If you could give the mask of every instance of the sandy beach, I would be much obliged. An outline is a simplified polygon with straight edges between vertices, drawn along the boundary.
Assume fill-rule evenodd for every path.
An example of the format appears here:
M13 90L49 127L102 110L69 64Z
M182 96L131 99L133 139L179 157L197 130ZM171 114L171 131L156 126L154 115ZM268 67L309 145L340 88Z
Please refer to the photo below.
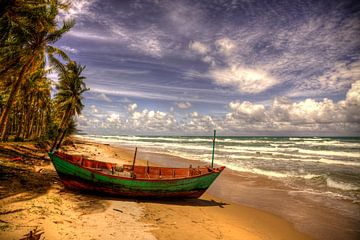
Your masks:
M238 204L205 193L200 199L178 200L151 200L123 199L84 194L65 189L55 171L46 154L46 150L37 148L32 144L4 144L0 146L1 150L0 161L1 165L0 214L0 239L19 239L34 229L40 230L44 239L196 239L313 239L307 235L300 232L289 222L282 218L268 212ZM94 159L119 163L128 163L132 161L133 154L132 150L112 146L108 144L102 144L75 139L73 144L63 147L67 152L81 154ZM136 164L147 164L144 159L139 158Z

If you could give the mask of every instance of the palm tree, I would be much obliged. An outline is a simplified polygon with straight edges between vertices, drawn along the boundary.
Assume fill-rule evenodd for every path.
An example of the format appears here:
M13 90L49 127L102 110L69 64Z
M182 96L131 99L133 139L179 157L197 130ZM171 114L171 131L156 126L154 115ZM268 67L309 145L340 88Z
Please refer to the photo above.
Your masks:
M79 115L81 112L84 106L82 102L83 97L82 95L84 92L90 90L86 86L85 81L85 77L81 75L86 66L82 66L74 61L69 61L60 73L59 76L59 83L57 87L58 92L55 98L55 103L58 107L59 112L62 113L62 119L60 125L58 129L58 133L55 139L51 150L57 149L59 148L68 128L73 116L76 114Z
M58 25L56 17L60 8L65 8L65 5L56 0L42 0L36 1L15 0L11 1L6 1L0 17L0 79L10 72L16 75L11 86L11 90L2 110L0 118L0 135L3 136L8 120L8 116L21 85L28 79L27 76L32 72L41 67L47 55L50 64L60 67L61 65L59 60L55 58L55 55L61 56L64 60L69 61L69 59L65 53L59 49L51 45L61 38L62 35L71 29L74 25L74 21L64 21L62 27L58 29Z

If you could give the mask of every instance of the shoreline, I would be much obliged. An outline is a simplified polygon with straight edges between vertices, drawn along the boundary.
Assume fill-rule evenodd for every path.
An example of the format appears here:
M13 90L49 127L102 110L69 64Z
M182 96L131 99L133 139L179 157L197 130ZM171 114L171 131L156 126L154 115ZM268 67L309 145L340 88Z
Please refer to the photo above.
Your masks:
M115 199L93 195L81 194L67 190L58 181L58 177L51 164L44 166L37 166L31 170L31 174L42 177L44 181L51 181L42 192L38 193L34 186L22 186L21 182L11 190L8 186L1 186L2 194L9 192L6 196L1 196L1 224L0 239L18 239L37 226L45 232L43 236L47 239L101 239L117 239L121 236L125 239L175 239L191 239L195 236L200 239L310 239L314 239L300 232L288 221L271 213L229 201L206 194L199 199L165 201L161 200L154 201L150 200L144 201L129 199ZM132 151L117 146L74 139L74 147L65 146L66 151L86 155L99 160L126 163L132 159ZM136 164L146 164L146 160L140 156ZM10 160L1 159L1 163L13 164ZM17 187L20 192L12 193ZM33 176L30 176L27 181L31 182ZM119 228L121 233L127 232L119 236ZM1 181L2 185L7 181ZM27 196L32 193L31 197Z

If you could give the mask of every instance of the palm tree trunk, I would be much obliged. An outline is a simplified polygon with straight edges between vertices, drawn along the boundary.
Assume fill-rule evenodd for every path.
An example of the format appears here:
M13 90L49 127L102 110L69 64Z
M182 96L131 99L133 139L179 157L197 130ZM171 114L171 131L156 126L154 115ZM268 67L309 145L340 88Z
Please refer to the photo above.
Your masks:
M18 91L25 76L25 74L30 65L32 64L34 57L32 57L27 64L24 65L21 70L19 76L15 82L12 88L8 99L5 105L0 118L0 133L2 133L4 133L5 125L8 119L9 112L13 104ZM3 134L2 135L0 141L4 140L3 139Z
M24 112L22 112L19 119L18 128L16 132L15 139L16 141L19 140L23 129L25 115Z
M4 125L4 127L1 133L1 139L5 141L7 140L7 137L9 133L8 124L9 120L7 119Z
M36 126L35 134L35 138L38 138L36 139L40 138L41 134L41 130L43 125L44 125L44 116L43 111L40 111L38 119Z
M54 141L52 146L51 151L55 150L58 145L57 143L59 139L59 137L61 137L63 132L65 131L65 127L69 120L71 115L72 110L71 108L73 107L69 107L68 111L65 112L63 117L62 120L62 121L58 130L58 133Z
M66 134L67 130L67 127L62 133L61 137L59 141L56 146L56 148L57 150L60 146Z
M29 139L31 134L32 128L33 128L34 118L36 114L36 110L33 103L35 101L33 100L30 104L29 109L28 107L27 119L26 121L27 125L26 132L24 134L26 139Z

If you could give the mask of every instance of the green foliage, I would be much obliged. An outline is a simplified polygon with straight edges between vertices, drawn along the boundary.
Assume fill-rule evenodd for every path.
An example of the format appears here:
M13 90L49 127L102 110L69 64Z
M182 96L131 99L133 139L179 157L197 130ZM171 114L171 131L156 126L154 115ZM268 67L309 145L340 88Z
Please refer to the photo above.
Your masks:
M0 139L4 141L10 138L15 140L34 139L44 141L57 138L59 128L69 127L69 130L64 132L71 133L75 127L73 116L80 113L83 107L82 100L82 94L86 89L84 82L85 78L81 76L84 67L70 60L66 53L52 45L74 26L74 20L66 20L61 23L58 22L59 9L65 10L69 8L70 2L54 0L39 0L35 1L27 0L0 0L0 110L1 114L0 123ZM50 70L44 67L49 66L60 74L61 84L56 99L51 99L51 81L46 77ZM71 109L67 122L63 123L63 117L67 109Z
M70 61L64 66L59 69L63 69L59 74L59 83L56 87L58 91L55 97L55 104L57 107L57 111L62 118L57 137L55 138L54 143L52 149L57 148L61 145L62 140L66 134L69 134L73 132L75 128L73 117L76 115L80 114L84 106L82 102L83 98L83 93L88 90L85 83L85 78L82 73L86 66L83 66L74 61Z

